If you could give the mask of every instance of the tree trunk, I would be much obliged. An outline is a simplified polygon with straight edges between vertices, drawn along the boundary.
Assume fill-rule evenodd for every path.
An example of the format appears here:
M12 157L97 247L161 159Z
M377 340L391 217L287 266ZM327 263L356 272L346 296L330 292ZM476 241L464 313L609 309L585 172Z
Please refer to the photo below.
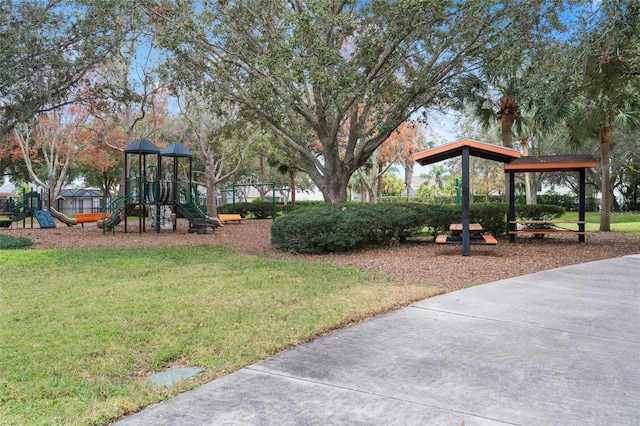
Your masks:
M537 191L540 178L541 174L531 173L525 173L525 180L527 185L527 191L528 195L527 204L531 204L533 205L537 204Z
M611 124L608 119L601 127L600 153L601 155L601 206L600 231L610 231L610 218L613 194L612 194L610 178L610 158L612 131Z
M210 158L205 158L205 179L207 195L206 199L206 203L207 215L211 217L217 217L217 182L218 182L216 178L215 167L213 163Z
M406 191L406 201L409 202L411 198L411 194L410 194L412 182L413 170L413 166L414 162L412 161L407 161L406 163L405 161L404 178L404 183Z
M531 173L527 172L524 174L525 182L525 186L526 204L533 205L537 203L537 184L534 182L536 178L533 178ZM522 138L520 139L523 156L529 156L529 142L528 138Z
M513 148L513 138L512 127L514 119L513 115L507 112L503 112L500 117L501 125L501 135L504 147ZM508 199L510 192L510 187L509 174L505 172L505 191L503 197L502 196L504 202Z
M295 209L296 203L296 191L295 172L295 168L290 166L289 168L288 166L288 171L290 183L291 203L293 209Z
M261 153L259 156L259 183L261 184L265 183L265 174L264 157ZM254 186L258 192L260 196L260 201L264 202L266 200L266 196L271 189L271 186L259 185ZM275 193L271 195L275 198Z
M348 179L344 179L341 175L326 175L324 181L324 185L321 189L323 196L324 200L327 204L331 204L342 203L346 202L347 195Z

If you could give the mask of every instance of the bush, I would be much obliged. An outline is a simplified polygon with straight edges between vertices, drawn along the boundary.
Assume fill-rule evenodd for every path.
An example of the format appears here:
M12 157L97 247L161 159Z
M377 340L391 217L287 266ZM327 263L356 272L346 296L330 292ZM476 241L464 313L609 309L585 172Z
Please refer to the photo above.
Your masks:
M376 205L352 203L345 204L305 207L277 219L271 227L271 242L279 248L301 253L313 253L346 251L365 243L387 244L393 240L403 241L419 233L425 225L425 219L418 210L407 204L378 204Z
M315 253L347 251L363 241L363 236L355 229L360 229L362 225L354 223L359 219L357 215L353 213L354 208L349 209L345 206L331 205L320 207L310 207L292 212L275 220L271 228L271 243L282 249L300 253Z
M456 205L429 205L421 203L366 204L351 203L347 204L311 206L298 209L275 220L271 228L271 242L279 248L300 253L315 253L348 251L359 245L370 243L383 244L396 240L401 242L421 234L425 227L429 227L434 237L443 232L448 232L450 224L461 221L461 207ZM497 235L506 234L506 224L507 204L477 203L470 206L470 220L481 224L487 231Z
M32 240L26 238L20 237L15 237L0 235L0 250L17 249L22 249L31 247L33 244Z
M520 205L516 206L516 217L522 220L552 220L561 216L565 213L565 209L562 207L557 205L543 204L538 204L534 205Z
M456 222L460 222L462 214L461 211L461 206L453 204L448 204L446 205L426 205L419 207L414 207L419 209L425 220L425 225L431 228L434 239L437 235L448 232L450 224Z
M250 216L257 219L263 219L272 218L272 212L273 206L271 201L254 201L252 202L241 202L235 203L235 212L233 204L224 204L217 207L218 213L226 214L231 213L237 213L244 217L248 217ZM276 211L282 211L282 204L276 206Z
M492 234L496 236L506 235L507 229L507 221L508 205L505 203L475 203L470 205L470 222L479 223L482 227L484 232Z

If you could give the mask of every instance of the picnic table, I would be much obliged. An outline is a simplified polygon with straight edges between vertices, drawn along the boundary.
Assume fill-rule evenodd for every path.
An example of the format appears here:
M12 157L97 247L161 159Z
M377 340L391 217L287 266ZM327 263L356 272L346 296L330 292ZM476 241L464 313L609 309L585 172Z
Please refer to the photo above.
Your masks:
M493 235L483 233L483 229L480 223L469 223L470 239L470 243L473 244L496 245L497 241ZM436 243L441 244L462 244L462 238L461 234L464 226L460 223L454 223L449 226L450 235L446 234L439 235L436 239Z

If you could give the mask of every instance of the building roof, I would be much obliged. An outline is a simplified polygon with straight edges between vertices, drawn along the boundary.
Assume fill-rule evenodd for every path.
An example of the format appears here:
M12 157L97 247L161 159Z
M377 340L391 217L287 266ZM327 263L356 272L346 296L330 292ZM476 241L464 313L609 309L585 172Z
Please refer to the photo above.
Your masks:
M470 149L469 155L505 163L510 163L521 156L518 150L484 142L467 139L460 139L460 140L442 145L414 154L413 159L421 165L427 165L456 157L461 155L464 148Z
M541 172L546 171L550 172L557 171L577 171L581 169L592 168L598 166L596 161L591 155L555 155L551 156L525 156L505 165L505 172L513 171L516 172Z
M64 198L100 198L103 196L103 192L101 190L93 189L73 189L67 188L61 190L60 196Z

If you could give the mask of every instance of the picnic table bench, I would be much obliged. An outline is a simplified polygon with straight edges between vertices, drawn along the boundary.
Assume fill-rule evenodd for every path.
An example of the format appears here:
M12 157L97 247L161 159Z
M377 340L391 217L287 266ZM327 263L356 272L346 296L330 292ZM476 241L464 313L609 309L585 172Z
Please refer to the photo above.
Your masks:
M497 245L497 240L492 234L484 234L482 226L478 223L469 223L470 239L470 244ZM450 225L449 230L452 235L442 234L437 236L435 242L438 244L462 244L462 239L461 234L463 227L461 223L455 223Z
M233 222L241 223L242 220L247 220L239 214L218 214L218 219L219 217L220 222L224 223Z
M583 235L587 234L584 228L585 221L555 220L515 220L509 222L511 228L516 228L508 230L510 235L528 234L532 235L555 234L562 234ZM577 225L579 229L574 229L575 227L568 228L571 225Z

